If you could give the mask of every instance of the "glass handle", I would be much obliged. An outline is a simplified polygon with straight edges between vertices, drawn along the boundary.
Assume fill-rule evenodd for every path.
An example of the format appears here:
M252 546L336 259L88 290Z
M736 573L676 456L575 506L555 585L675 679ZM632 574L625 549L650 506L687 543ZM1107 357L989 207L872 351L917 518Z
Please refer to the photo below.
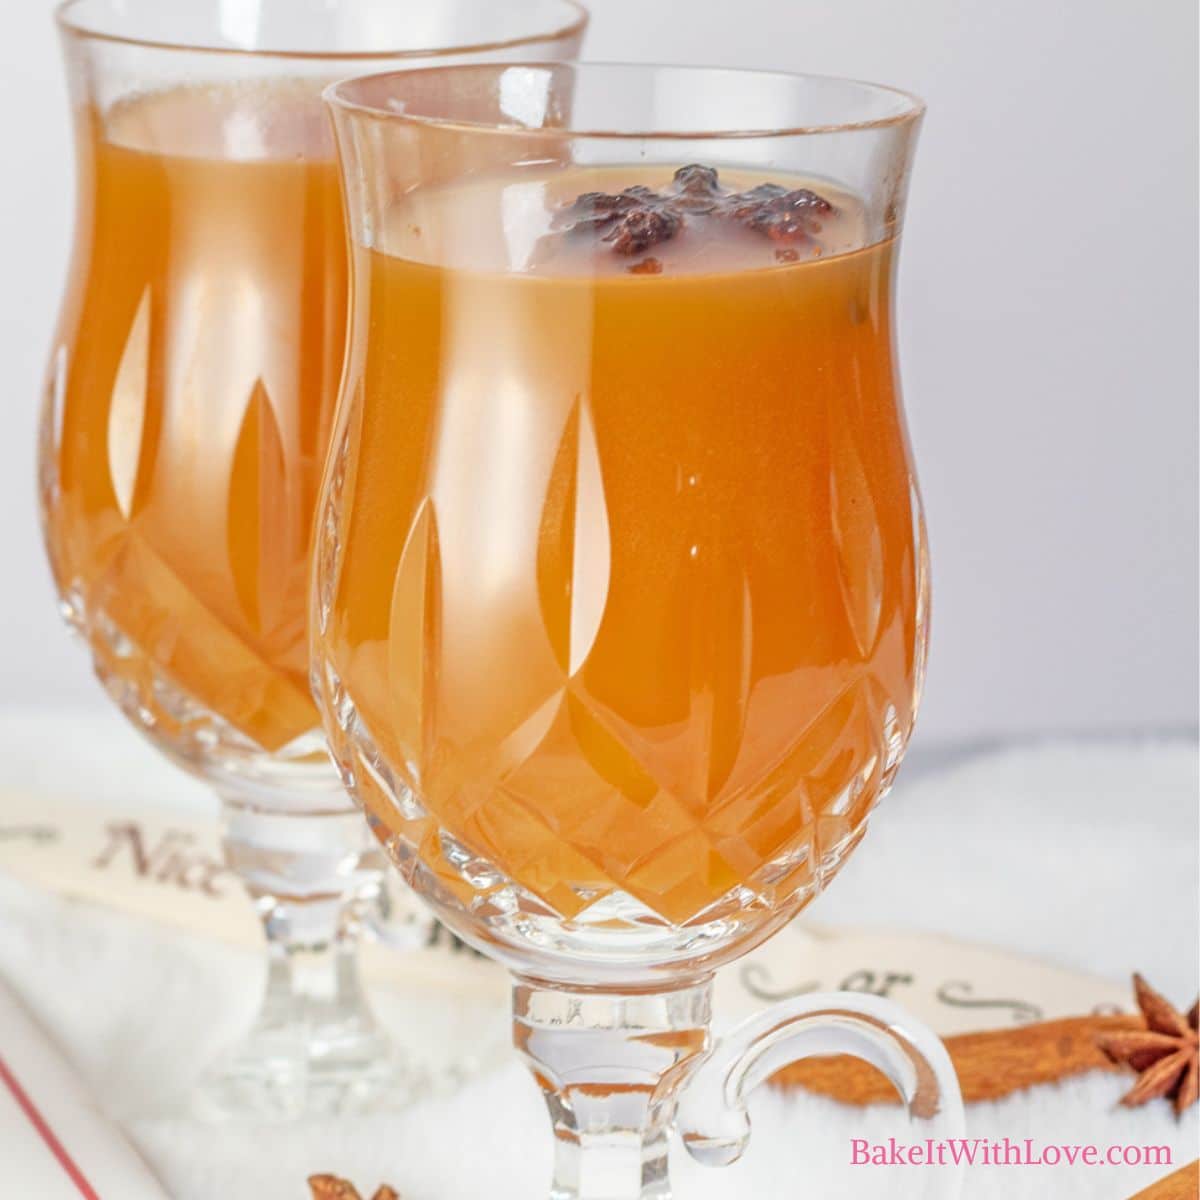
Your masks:
M691 1156L704 1165L721 1166L737 1161L747 1146L751 1129L745 1100L754 1088L787 1065L813 1056L852 1055L873 1065L889 1079L907 1107L915 1141L957 1139L964 1133L964 1110L956 1074L946 1049L935 1034L894 1003L874 995L840 992L816 993L784 1001L742 1023L721 1040L703 1063L693 1072L679 1102L676 1125ZM950 1164L930 1170L925 1196L954 1197L959 1195L961 1170ZM952 1156L947 1149L946 1162L952 1164Z

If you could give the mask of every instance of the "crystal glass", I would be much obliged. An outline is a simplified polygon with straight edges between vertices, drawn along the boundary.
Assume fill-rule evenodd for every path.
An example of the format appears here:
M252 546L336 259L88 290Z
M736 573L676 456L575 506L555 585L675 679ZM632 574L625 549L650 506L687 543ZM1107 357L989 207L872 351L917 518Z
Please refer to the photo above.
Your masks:
M208 1112L279 1114L362 1106L396 1081L384 1042L363 1000L355 953L358 928L380 897L382 861L329 760L308 683L307 584L313 513L344 352L347 291L346 243L332 132L320 95L329 82L370 66L575 54L587 16L572 0L433 0L417 6L378 0L69 0L58 12L76 127L78 217L69 280L48 372L40 446L40 484L46 541L65 617L89 644L97 673L115 702L160 750L213 783L223 803L226 853L256 903L271 951L267 993L254 1030L208 1076L200 1094Z
M447 926L514 972L514 1039L546 1097L557 1146L554 1200L668 1196L666 1138L677 1104L686 1145L710 1163L736 1157L746 1133L743 1093L786 1061L809 1054L856 1053L888 1072L927 1137L955 1130L962 1114L954 1073L938 1039L888 1002L849 993L804 997L770 1011L713 1047L709 1031L711 975L787 923L837 872L893 779L914 723L924 668L928 601L926 542L899 397L891 291L920 102L885 87L795 75L640 66L470 65L364 77L330 88L353 244L350 348L318 515L312 623L314 683L335 758L394 863Z

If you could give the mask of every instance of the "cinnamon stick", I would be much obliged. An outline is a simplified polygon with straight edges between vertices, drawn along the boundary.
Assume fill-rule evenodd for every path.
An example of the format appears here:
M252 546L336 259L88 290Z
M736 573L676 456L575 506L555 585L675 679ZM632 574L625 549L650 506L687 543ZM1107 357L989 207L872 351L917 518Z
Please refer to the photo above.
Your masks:
M1200 1161L1195 1161L1133 1196L1129 1200L1196 1200L1200 1195Z
M1138 1016L1116 1016L1067 1018L1007 1029L949 1036L943 1041L958 1073L964 1101L971 1102L994 1100L1030 1086L1054 1082L1093 1070L1121 1071L1095 1044L1099 1034L1143 1027ZM773 1085L785 1088L799 1087L849 1104L898 1103L897 1094L883 1075L860 1059L841 1056L804 1060L783 1069L772 1078Z

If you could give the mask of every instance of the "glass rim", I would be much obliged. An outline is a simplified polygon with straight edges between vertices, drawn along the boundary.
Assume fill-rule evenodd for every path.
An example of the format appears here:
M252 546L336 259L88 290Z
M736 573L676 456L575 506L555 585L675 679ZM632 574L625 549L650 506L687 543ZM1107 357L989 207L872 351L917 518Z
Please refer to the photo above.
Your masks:
M562 25L510 38L448 46L403 49L299 50L248 47L204 41L174 41L139 36L133 33L117 33L90 29L73 15L74 11L96 0L59 0L54 9L54 19L61 32L86 39L156 50L314 61L385 60L446 57L494 52L542 41L557 40L581 34L590 22L590 11L578 0L552 0L572 16Z
M467 133L513 136L522 138L687 141L768 139L894 128L917 122L926 111L926 102L914 93L896 87L842 76L754 68L657 63L598 61L578 62L518 61L445 64L353 76L331 83L321 93L326 104L334 110L385 120ZM624 130L559 127L532 127L515 124L432 116L350 98L351 89L384 81L434 74L487 71L498 72L514 68L581 71L608 70L631 70L645 73L664 72L702 76L723 75L737 77L844 84L897 99L904 105L898 112L863 120L765 128L726 128L706 130Z

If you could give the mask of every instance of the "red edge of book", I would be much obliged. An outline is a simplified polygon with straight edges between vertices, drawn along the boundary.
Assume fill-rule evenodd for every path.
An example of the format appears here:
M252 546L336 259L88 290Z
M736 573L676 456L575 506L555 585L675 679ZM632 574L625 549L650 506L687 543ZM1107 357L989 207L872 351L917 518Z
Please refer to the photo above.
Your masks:
M99 1196L53 1131L50 1126L3 1059L0 1056L0 1080L7 1088L29 1121L84 1200L100 1200Z

